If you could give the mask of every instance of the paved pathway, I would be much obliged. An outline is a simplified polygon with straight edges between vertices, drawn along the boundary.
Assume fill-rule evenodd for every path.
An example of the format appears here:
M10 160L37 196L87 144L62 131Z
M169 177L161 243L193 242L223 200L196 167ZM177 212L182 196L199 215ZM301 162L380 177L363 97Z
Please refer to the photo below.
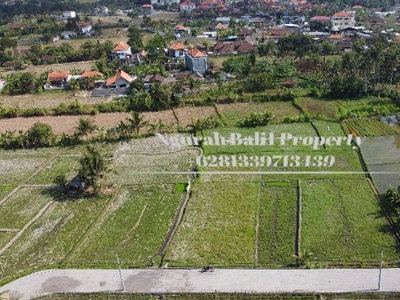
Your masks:
M287 293L295 292L300 293L377 292L379 273L379 269L321 269L305 270L299 269L289 270L253 269L216 269L214 273L208 272L203 273L195 269L131 269L122 271L126 293L177 293L210 292ZM82 270L67 269L63 270L51 270L38 272L21 278L0 288L0 298L5 296L15 299L29 299L42 295L64 292L74 293L85 292L100 292L121 291L122 286L118 270ZM382 269L381 292L400 292L400 269Z

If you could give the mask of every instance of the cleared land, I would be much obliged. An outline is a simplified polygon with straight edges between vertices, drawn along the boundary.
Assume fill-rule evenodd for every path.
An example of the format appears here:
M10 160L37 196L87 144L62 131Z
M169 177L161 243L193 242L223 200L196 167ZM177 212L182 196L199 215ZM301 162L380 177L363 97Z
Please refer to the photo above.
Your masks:
M294 262L293 255L295 254L296 230L296 191L294 183L286 182L267 182L261 187L260 200L259 221L260 219L258 242L258 263L262 266L293 266Z
M149 266L150 261L149 257L156 257L170 226L171 226L178 207L185 194L173 192L174 185L154 185L123 187L120 189L99 223L94 227L86 241L79 247L68 261L68 265L81 266L79 265L108 266L113 266L115 263L115 253L118 253L124 267L144 267Z
M394 260L398 257L389 228L378 201L374 195L371 188L365 179L358 180L327 180L302 182L302 230L301 234L302 242L302 248L314 254L311 260L328 265L333 263L340 264L350 262L362 264L366 262L375 263L381 249L385 251L385 260Z
M273 122L281 122L284 116L292 116L294 117L300 115L299 110L293 106L291 102L265 102L263 103L246 103L224 104L218 104L217 107L218 111L224 116L228 126L235 126L237 122L249 114L263 112L267 110L272 112L274 116Z

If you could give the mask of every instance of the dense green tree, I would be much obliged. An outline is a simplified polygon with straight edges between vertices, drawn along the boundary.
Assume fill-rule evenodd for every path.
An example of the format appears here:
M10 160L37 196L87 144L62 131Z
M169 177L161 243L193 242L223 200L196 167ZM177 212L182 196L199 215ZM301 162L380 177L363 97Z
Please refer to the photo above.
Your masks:
M93 187L95 193L97 193L100 187L99 181L103 178L108 170L109 165L109 161L108 156L95 147L88 145L86 147L82 157L80 160L80 168L78 171L78 175L85 184L89 187Z
M142 34L141 30L136 26L133 25L128 28L128 38L129 36L128 44L130 45L132 53L136 53L143 49L143 45Z
M277 45L279 51L279 55L284 56L289 55L293 55L297 58L303 57L309 54L317 52L317 46L315 41L309 36L304 35L300 33L296 33L282 37L278 40Z
M145 47L145 49L147 52L147 57L150 62L155 63L160 62L163 58L164 54L165 42L164 38L160 35L156 34L149 40Z
M37 122L26 132L27 142L27 146L31 148L45 147L49 147L54 145L56 140L56 137L51 126L43 123Z

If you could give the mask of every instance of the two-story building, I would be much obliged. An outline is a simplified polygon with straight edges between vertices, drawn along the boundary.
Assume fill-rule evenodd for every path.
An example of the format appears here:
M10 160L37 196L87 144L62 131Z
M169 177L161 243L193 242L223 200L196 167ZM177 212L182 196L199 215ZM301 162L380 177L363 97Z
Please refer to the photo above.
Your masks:
M112 59L117 58L121 60L127 60L132 57L131 47L126 43L122 41L115 46L111 53L111 57Z
M205 74L207 70L207 58L206 54L196 48L193 48L186 52L185 53L185 61L187 69L188 69L193 72L197 72L201 74Z
M346 12L342 11L342 12L335 13L332 17L332 26L335 27L341 27L343 26L352 27L356 25L355 16L352 12Z
M192 12L196 7L195 3L190 1L185 1L181 3L180 2L179 7L181 12Z

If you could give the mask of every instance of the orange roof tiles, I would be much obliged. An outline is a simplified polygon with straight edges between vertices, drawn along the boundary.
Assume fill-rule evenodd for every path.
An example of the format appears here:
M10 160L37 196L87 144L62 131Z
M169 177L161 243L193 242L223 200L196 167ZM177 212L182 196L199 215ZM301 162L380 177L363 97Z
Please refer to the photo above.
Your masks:
M129 74L128 74L122 70L118 72L114 77L107 79L106 84L106 86L114 84L121 78L125 79L126 81L131 82L132 80L132 79Z
M353 15L351 12L339 12L337 13L336 13L332 16L335 17L349 17Z
M103 74L97 71L85 71L85 72L81 74L82 79L83 78L87 78L97 76L103 76Z
M201 57L205 57L205 54L196 48L193 48L189 50L188 53L193 57L197 58Z
M176 44L172 44L169 48L169 49L176 50L184 50L185 48L185 46L183 44L179 43L174 43Z
M329 35L329 39L343 39L343 36L339 34L334 34L330 36Z
M69 71L65 71L67 72L50 72L48 75L48 81L59 81L64 80L68 78L70 74L69 75Z
M122 41L118 43L113 50L114 51L124 51L128 50L130 46L126 43Z

